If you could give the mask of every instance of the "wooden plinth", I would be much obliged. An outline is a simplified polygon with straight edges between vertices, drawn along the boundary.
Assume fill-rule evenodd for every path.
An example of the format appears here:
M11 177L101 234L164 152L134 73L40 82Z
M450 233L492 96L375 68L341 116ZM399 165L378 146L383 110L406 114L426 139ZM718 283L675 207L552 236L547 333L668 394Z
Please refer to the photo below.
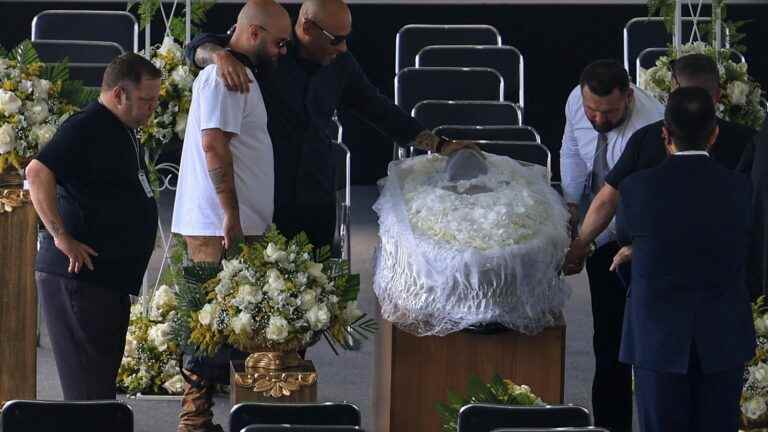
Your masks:
M565 326L550 328L535 336L527 336L510 331L492 335L485 335L461 332L442 337L418 337L404 332L383 320L377 335L375 360L374 405L377 432L440 432L440 419L435 408L437 403L446 401L449 390L463 393L471 375L475 375L487 382L495 373L518 384L527 384L546 403L563 403L564 385Z
M32 205L28 203L12 212L0 214L0 407L4 401L16 399L36 399L37 300L36 287L34 279L34 264L36 255L37 233L37 216Z
M245 402L267 402L271 403L290 402L317 402L317 382L311 385L301 387L290 395L276 398L266 395L262 392L258 392L238 385L239 380L245 373L244 361L232 361L230 364L230 399L232 406ZM304 361L305 364L301 367L284 369L284 373L316 373L314 365L311 361Z

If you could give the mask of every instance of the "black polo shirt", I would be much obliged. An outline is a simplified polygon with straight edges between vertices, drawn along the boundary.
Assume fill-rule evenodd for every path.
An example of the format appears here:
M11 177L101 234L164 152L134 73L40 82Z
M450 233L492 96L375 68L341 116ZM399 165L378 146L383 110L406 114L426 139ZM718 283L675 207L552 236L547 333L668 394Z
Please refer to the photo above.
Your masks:
M617 190L622 181L630 175L641 170L656 167L668 157L662 136L663 121L658 121L635 131L628 141L623 153L615 165L606 176L605 181ZM732 170L736 169L746 148L753 139L756 131L750 128L720 119L718 123L720 129L719 134L713 146L709 151L712 158L724 167Z
M63 123L51 141L40 152L36 159L50 169L56 177L58 206L66 231L77 240L93 248L99 254L93 259L94 271L85 267L77 274L68 272L69 259L54 245L52 236L46 232L41 233L41 244L37 257L36 270L98 284L131 294L138 294L149 259L154 248L158 217L155 199L147 196L138 178L139 169L147 172L142 146L134 146L129 130L113 113L99 102L94 102L83 111L74 115Z

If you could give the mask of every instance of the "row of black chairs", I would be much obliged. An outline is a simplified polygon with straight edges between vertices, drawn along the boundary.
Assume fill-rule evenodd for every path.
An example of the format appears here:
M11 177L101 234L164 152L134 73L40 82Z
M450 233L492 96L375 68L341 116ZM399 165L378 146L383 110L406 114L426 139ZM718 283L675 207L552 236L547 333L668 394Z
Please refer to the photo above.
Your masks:
M27 432L31 431L64 432L76 430L80 432L100 432L106 430L113 432L132 432L134 428L133 412L127 404L117 401L73 402L51 401L11 401L6 404L0 414L0 430L7 432ZM360 410L352 403L341 402L337 403L243 403L231 408L229 432L343 432L362 431ZM458 419L458 432L490 432L559 431L563 432L606 431L593 427L592 415L584 408L572 405L530 406L513 406L486 404L473 404L462 407Z

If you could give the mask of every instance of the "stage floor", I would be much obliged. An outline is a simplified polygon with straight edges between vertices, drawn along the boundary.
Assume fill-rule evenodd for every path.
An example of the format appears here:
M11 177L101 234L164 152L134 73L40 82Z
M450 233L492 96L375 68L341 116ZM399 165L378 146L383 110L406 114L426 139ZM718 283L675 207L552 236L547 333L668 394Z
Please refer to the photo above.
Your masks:
M309 350L309 356L313 361L319 373L318 398L322 401L349 401L356 404L362 412L363 426L367 432L375 432L372 406L373 376L373 343L366 343L359 351L343 352L337 358L325 344L321 343ZM592 338L592 321L585 273L567 279L574 291L565 311L567 326L565 392L565 402L584 406L591 410L591 381L594 368L594 362L591 354ZM370 209L377 196L376 186L355 186L352 195L352 271L361 275L360 307L365 313L374 314L375 300L372 289L372 251L378 239L376 214ZM172 432L176 430L179 401L150 401L129 399L128 403L134 408L136 432ZM62 399L61 390L46 332L43 325L41 346L38 350L38 399ZM231 407L227 394L216 397L216 420L228 431L228 414ZM161 216L167 229L170 219L170 198L165 196L160 200ZM149 272L156 272L160 260L155 256Z

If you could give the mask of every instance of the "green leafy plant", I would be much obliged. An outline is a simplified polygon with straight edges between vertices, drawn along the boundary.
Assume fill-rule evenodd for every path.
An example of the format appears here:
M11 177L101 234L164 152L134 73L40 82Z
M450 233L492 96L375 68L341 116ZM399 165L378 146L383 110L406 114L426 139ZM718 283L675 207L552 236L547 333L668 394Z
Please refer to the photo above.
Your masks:
M140 19L140 28L144 29L148 23L152 21L159 12L162 14L161 9L162 5L160 0L128 0L127 10L129 11L135 8ZM193 0L191 3L191 33L193 36L199 32L201 28L205 24L207 17L207 12L215 5L215 0ZM185 39L185 23L186 9L179 9L177 14L175 7L166 13L173 15L168 17L168 30L174 39L182 41Z

